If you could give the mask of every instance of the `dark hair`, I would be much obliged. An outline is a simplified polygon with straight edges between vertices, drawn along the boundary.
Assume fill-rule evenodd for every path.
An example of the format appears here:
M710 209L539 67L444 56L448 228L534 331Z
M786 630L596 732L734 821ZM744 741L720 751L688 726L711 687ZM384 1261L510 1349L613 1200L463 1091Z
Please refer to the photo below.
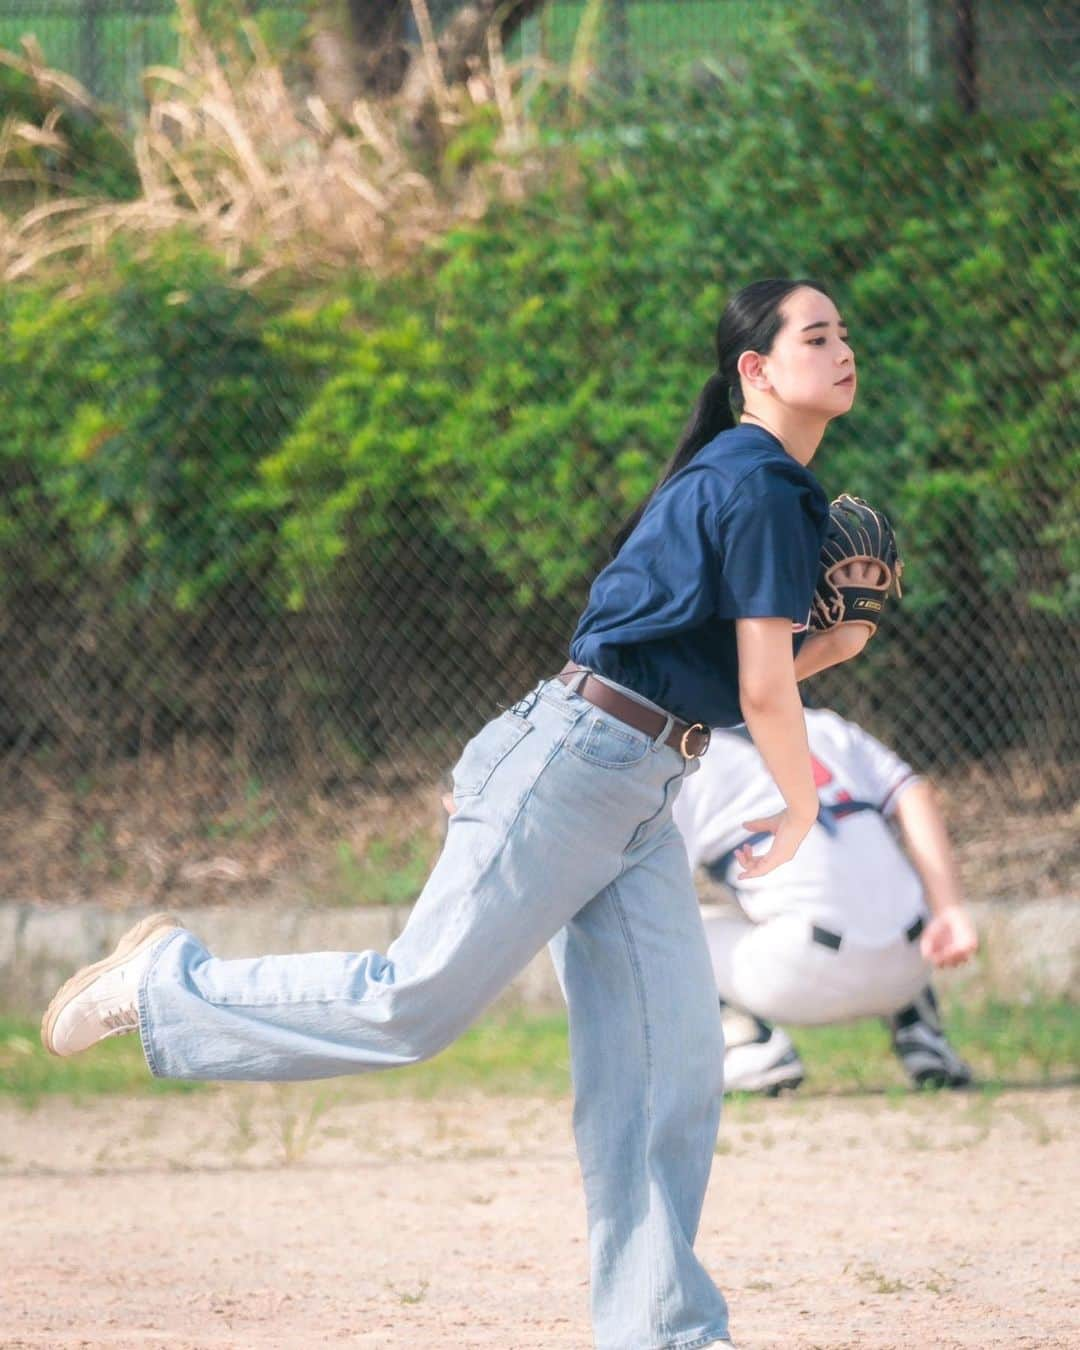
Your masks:
M828 290L817 282L806 279L767 279L749 284L731 297L721 316L715 334L717 369L708 379L685 426L676 450L651 492L622 525L612 542L612 555L616 554L638 523L657 490L688 463L721 432L736 426L736 412L741 413L743 400L738 367L739 358L747 350L768 354L784 322L779 307L793 291L805 287L829 296Z

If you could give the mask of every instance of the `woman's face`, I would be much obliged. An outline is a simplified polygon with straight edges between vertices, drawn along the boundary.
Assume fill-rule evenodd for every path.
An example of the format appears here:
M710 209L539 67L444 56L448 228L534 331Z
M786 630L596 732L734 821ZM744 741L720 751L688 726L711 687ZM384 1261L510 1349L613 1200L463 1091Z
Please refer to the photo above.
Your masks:
M848 341L847 328L832 301L818 291L802 286L787 297L779 307L784 321L769 353L761 359L761 370L775 398L793 410L831 418L847 412L853 404L856 388L855 358Z

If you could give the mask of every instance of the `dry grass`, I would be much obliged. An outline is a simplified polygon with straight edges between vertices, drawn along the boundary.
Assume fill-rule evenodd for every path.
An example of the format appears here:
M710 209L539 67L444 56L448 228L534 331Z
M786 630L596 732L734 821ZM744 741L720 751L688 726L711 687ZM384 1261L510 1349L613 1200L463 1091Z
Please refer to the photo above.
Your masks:
M494 25L488 35L488 63L461 84L447 85L423 0L414 0L432 95L431 117L420 127L401 101L355 101L346 117L334 114L318 97L297 98L253 25L243 28L243 45L223 53L201 29L189 0L179 0L184 55L181 68L152 67L143 72L147 109L130 139L141 191L132 202L94 199L65 192L66 179L49 172L48 157L65 151L64 116L73 109L109 124L108 116L75 79L48 68L34 40L26 40L22 57L0 51L0 61L32 81L51 108L38 126L12 117L0 124L0 182L34 184L39 199L31 208L0 217L0 276L10 281L48 267L97 258L116 235L139 241L184 226L223 255L248 284L282 268L320 276L345 266L391 271L456 222L479 217L494 199L519 199L540 164L526 111L525 81L536 73L507 63ZM589 60L589 40L578 43L573 76L579 83Z

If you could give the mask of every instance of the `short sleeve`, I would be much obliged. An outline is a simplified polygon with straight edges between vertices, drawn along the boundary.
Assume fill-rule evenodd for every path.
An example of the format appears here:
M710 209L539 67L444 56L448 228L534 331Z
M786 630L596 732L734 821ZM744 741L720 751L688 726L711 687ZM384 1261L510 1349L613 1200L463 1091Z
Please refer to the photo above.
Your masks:
M724 619L782 617L801 625L807 621L817 575L822 528L809 489L786 478L774 469L761 467L744 477L718 519L719 549L722 565L718 589L718 617Z
M857 797L871 802L885 815L891 815L904 790L919 779L914 769L894 752L863 729L847 723L850 739L850 752L848 768Z

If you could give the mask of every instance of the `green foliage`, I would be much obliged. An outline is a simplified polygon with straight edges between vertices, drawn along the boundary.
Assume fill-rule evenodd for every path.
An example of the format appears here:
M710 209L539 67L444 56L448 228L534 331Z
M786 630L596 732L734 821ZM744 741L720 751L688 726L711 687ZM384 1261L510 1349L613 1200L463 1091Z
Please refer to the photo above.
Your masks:
M60 290L10 289L0 303L0 398L10 411L2 451L19 486L6 495L1 538L10 547L38 546L37 577L80 576L136 609L163 602L182 612L195 609L230 584L257 576L267 556L271 536L240 500L258 461L278 441L291 416L295 381L281 369L261 334L263 307L253 294L234 286L219 260L175 235L138 264L119 255L110 276L74 298Z
M389 306L373 328L360 324L343 373L326 382L298 432L265 469L292 529L320 539L327 562L346 551L346 522L363 508L367 532L385 526L387 505L402 490L431 499L444 526L475 544L526 605L537 596L578 595L617 518L648 490L709 367L708 339L724 294L754 276L791 273L822 277L838 289L865 371L857 413L832 432L820 466L829 486L855 488L892 509L905 524L914 610L938 607L949 590L958 524L970 540L969 579L989 597L1063 613L1076 604L1075 457L1069 425L1075 349L1065 277L1077 276L1077 242L1065 221L1076 178L1076 116L1065 108L1044 122L1013 127L906 116L871 88L836 75L830 85L765 69L747 84L723 83L707 92L685 91L647 125L619 119L582 139L569 172L528 202L450 235L435 249L431 276L416 278L407 319ZM304 485L303 507L291 507L288 492Z
M60 93L38 82L18 64L0 64L0 125L24 123L39 128L48 122L52 133L45 144L17 140L7 147L4 178L0 180L0 209L25 205L30 191L44 189L62 195L99 197L127 201L138 195L139 181L132 150L120 127L104 113L92 112L66 100Z
M328 603L343 606L362 637L372 619L374 581L413 568L423 549L442 560L393 615L396 634L420 633L427 615L465 609L465 568L483 580L482 606L504 652L534 644L541 609L563 638L617 522L648 490L711 367L710 337L725 294L756 276L817 275L832 285L850 323L863 374L857 411L830 432L818 467L830 491L853 490L888 508L899 521L910 581L903 642L877 677L916 698L935 625L954 625L958 609L995 631L1001 689L1022 678L1042 634L1080 610L1076 338L1069 312L1080 246L1068 223L1078 178L1078 114L1061 105L1039 121L1006 123L907 110L867 84L768 47L749 72L724 72L610 111L585 131L550 137L546 178L526 200L448 234L410 274L382 281L350 275L312 295L302 281L240 290L224 262L177 235L140 261L114 252L76 295L39 281L0 294L0 395L6 410L0 553L9 594L44 583L110 606L120 628L151 612L158 627L235 612L246 595L255 622L282 621ZM330 706L365 698L353 650L320 674L316 696ZM932 645L943 700L973 658ZM1000 712L972 706L971 719L1007 735ZM456 649L427 671L428 688L453 671Z

